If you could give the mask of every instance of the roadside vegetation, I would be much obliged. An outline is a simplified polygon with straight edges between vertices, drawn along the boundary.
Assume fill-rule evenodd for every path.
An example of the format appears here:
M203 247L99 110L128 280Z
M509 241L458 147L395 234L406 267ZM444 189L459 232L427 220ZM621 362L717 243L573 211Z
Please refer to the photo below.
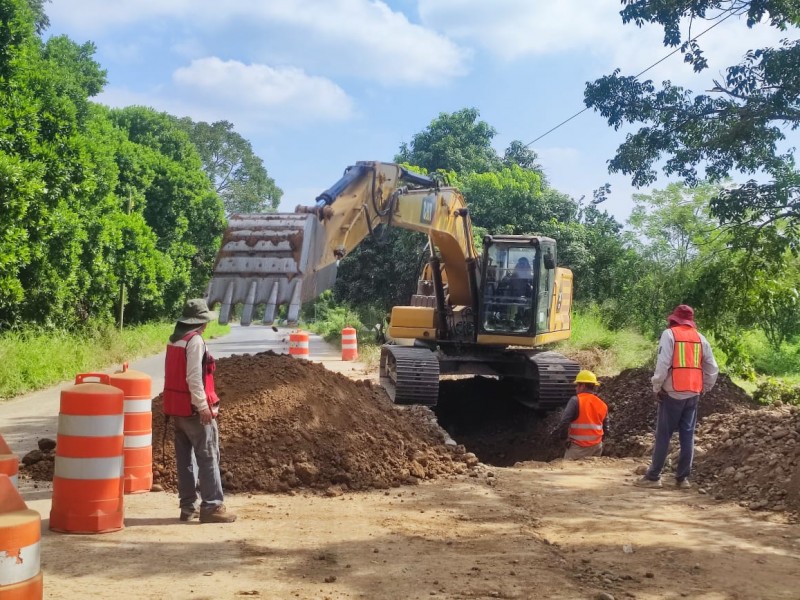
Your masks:
M120 368L123 362L162 352L175 323L149 323L120 330L110 325L97 325L74 332L59 330L50 331L29 329L25 331L9 332L0 335L0 401L65 381L74 380L75 375L81 373L105 371L114 367ZM205 338L217 337L228 332L230 328L214 323L208 325Z
M663 93L650 82L616 73L586 85L585 101L613 126L641 127L620 146L609 166L642 186L652 186L659 164L682 181L632 197L633 211L624 223L602 208L612 189L604 184L576 199L552 186L534 150L515 139L501 152L493 145L498 132L473 107L440 114L399 148L393 160L459 188L466 198L479 251L485 234L544 235L558 241L557 263L572 270L575 284L573 337L558 348L602 375L653 362L655 341L674 305L685 303L695 307L699 327L712 342L724 370L765 401L800 396L800 179L793 153L781 150L786 132L800 125L799 40L787 40L774 49L757 49L741 64L730 67L709 93L696 95L667 84ZM77 43L64 36L44 36L48 24L43 3L35 0L0 1L0 16L8 35L0 37L0 120L3 124L0 165L0 398L14 395L161 349L184 299L201 295L210 277L226 219L233 212L270 212L279 204L282 192L230 122L202 123L141 107L110 108L93 101L108 82L92 42ZM380 226L341 261L335 287L303 310L303 322L328 340L337 341L347 324L359 330L360 356L372 364L392 306L408 303L428 250L425 234ZM635 0L622 11L628 20L663 25L670 45L681 43L683 22L712 17L697 2L653 11L653 0ZM764 15L762 3L722 1L716 4L722 16L746 12L755 23ZM771 26L799 25L800 14L788 4L772 3ZM707 67L698 44L683 46L684 56L699 73ZM732 184L729 175L764 173L765 183ZM121 309L126 330L114 328Z

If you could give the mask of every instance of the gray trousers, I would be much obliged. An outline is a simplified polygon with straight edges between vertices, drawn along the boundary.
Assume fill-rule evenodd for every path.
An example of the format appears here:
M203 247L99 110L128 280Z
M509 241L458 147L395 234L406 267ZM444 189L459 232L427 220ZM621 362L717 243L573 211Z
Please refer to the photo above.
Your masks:
M177 469L178 489L181 510L189 512L194 510L199 492L201 501L200 510L204 512L210 511L223 503L223 493L219 467L220 458L218 428L216 420L205 426L201 423L199 414L188 417L173 417L174 425L174 438Z

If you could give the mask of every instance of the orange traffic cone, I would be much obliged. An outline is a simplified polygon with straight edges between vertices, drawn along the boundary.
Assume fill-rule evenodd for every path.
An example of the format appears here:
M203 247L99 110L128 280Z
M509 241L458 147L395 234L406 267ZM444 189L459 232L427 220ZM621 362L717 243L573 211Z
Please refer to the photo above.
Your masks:
M19 457L13 453L1 435L0 436L0 474L5 474L10 478L12 483L16 486L18 486L18 477Z
M43 598L43 578L40 568L40 554L41 520L39 513L29 509L8 476L0 473L0 600L38 600Z

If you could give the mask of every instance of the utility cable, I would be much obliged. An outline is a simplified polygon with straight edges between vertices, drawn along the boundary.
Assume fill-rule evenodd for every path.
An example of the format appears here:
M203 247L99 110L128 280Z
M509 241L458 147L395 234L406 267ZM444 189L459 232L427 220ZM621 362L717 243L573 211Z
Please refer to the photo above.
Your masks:
M666 60L681 50L684 45L697 40L702 36L730 18L738 13L731 11L728 15L718 21L700 33L679 46L669 53L634 76L635 80L642 75ZM525 145L526 148L530 146L588 110L591 107L586 107L553 127Z

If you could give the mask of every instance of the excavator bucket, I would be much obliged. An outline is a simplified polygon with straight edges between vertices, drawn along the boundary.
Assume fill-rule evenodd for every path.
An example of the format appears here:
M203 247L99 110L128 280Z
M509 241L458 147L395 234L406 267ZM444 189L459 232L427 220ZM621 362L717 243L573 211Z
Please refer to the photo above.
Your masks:
M287 323L292 325L296 324L301 305L317 297L336 282L336 262L319 270L315 270L323 251L323 227L314 214L272 213L268 214L241 214L232 216L223 238L206 296L209 307L221 302L218 321L223 324L229 322L232 307L242 303L241 325L250 325L257 306L265 305L263 322L269 326L275 321L277 307L287 305Z

